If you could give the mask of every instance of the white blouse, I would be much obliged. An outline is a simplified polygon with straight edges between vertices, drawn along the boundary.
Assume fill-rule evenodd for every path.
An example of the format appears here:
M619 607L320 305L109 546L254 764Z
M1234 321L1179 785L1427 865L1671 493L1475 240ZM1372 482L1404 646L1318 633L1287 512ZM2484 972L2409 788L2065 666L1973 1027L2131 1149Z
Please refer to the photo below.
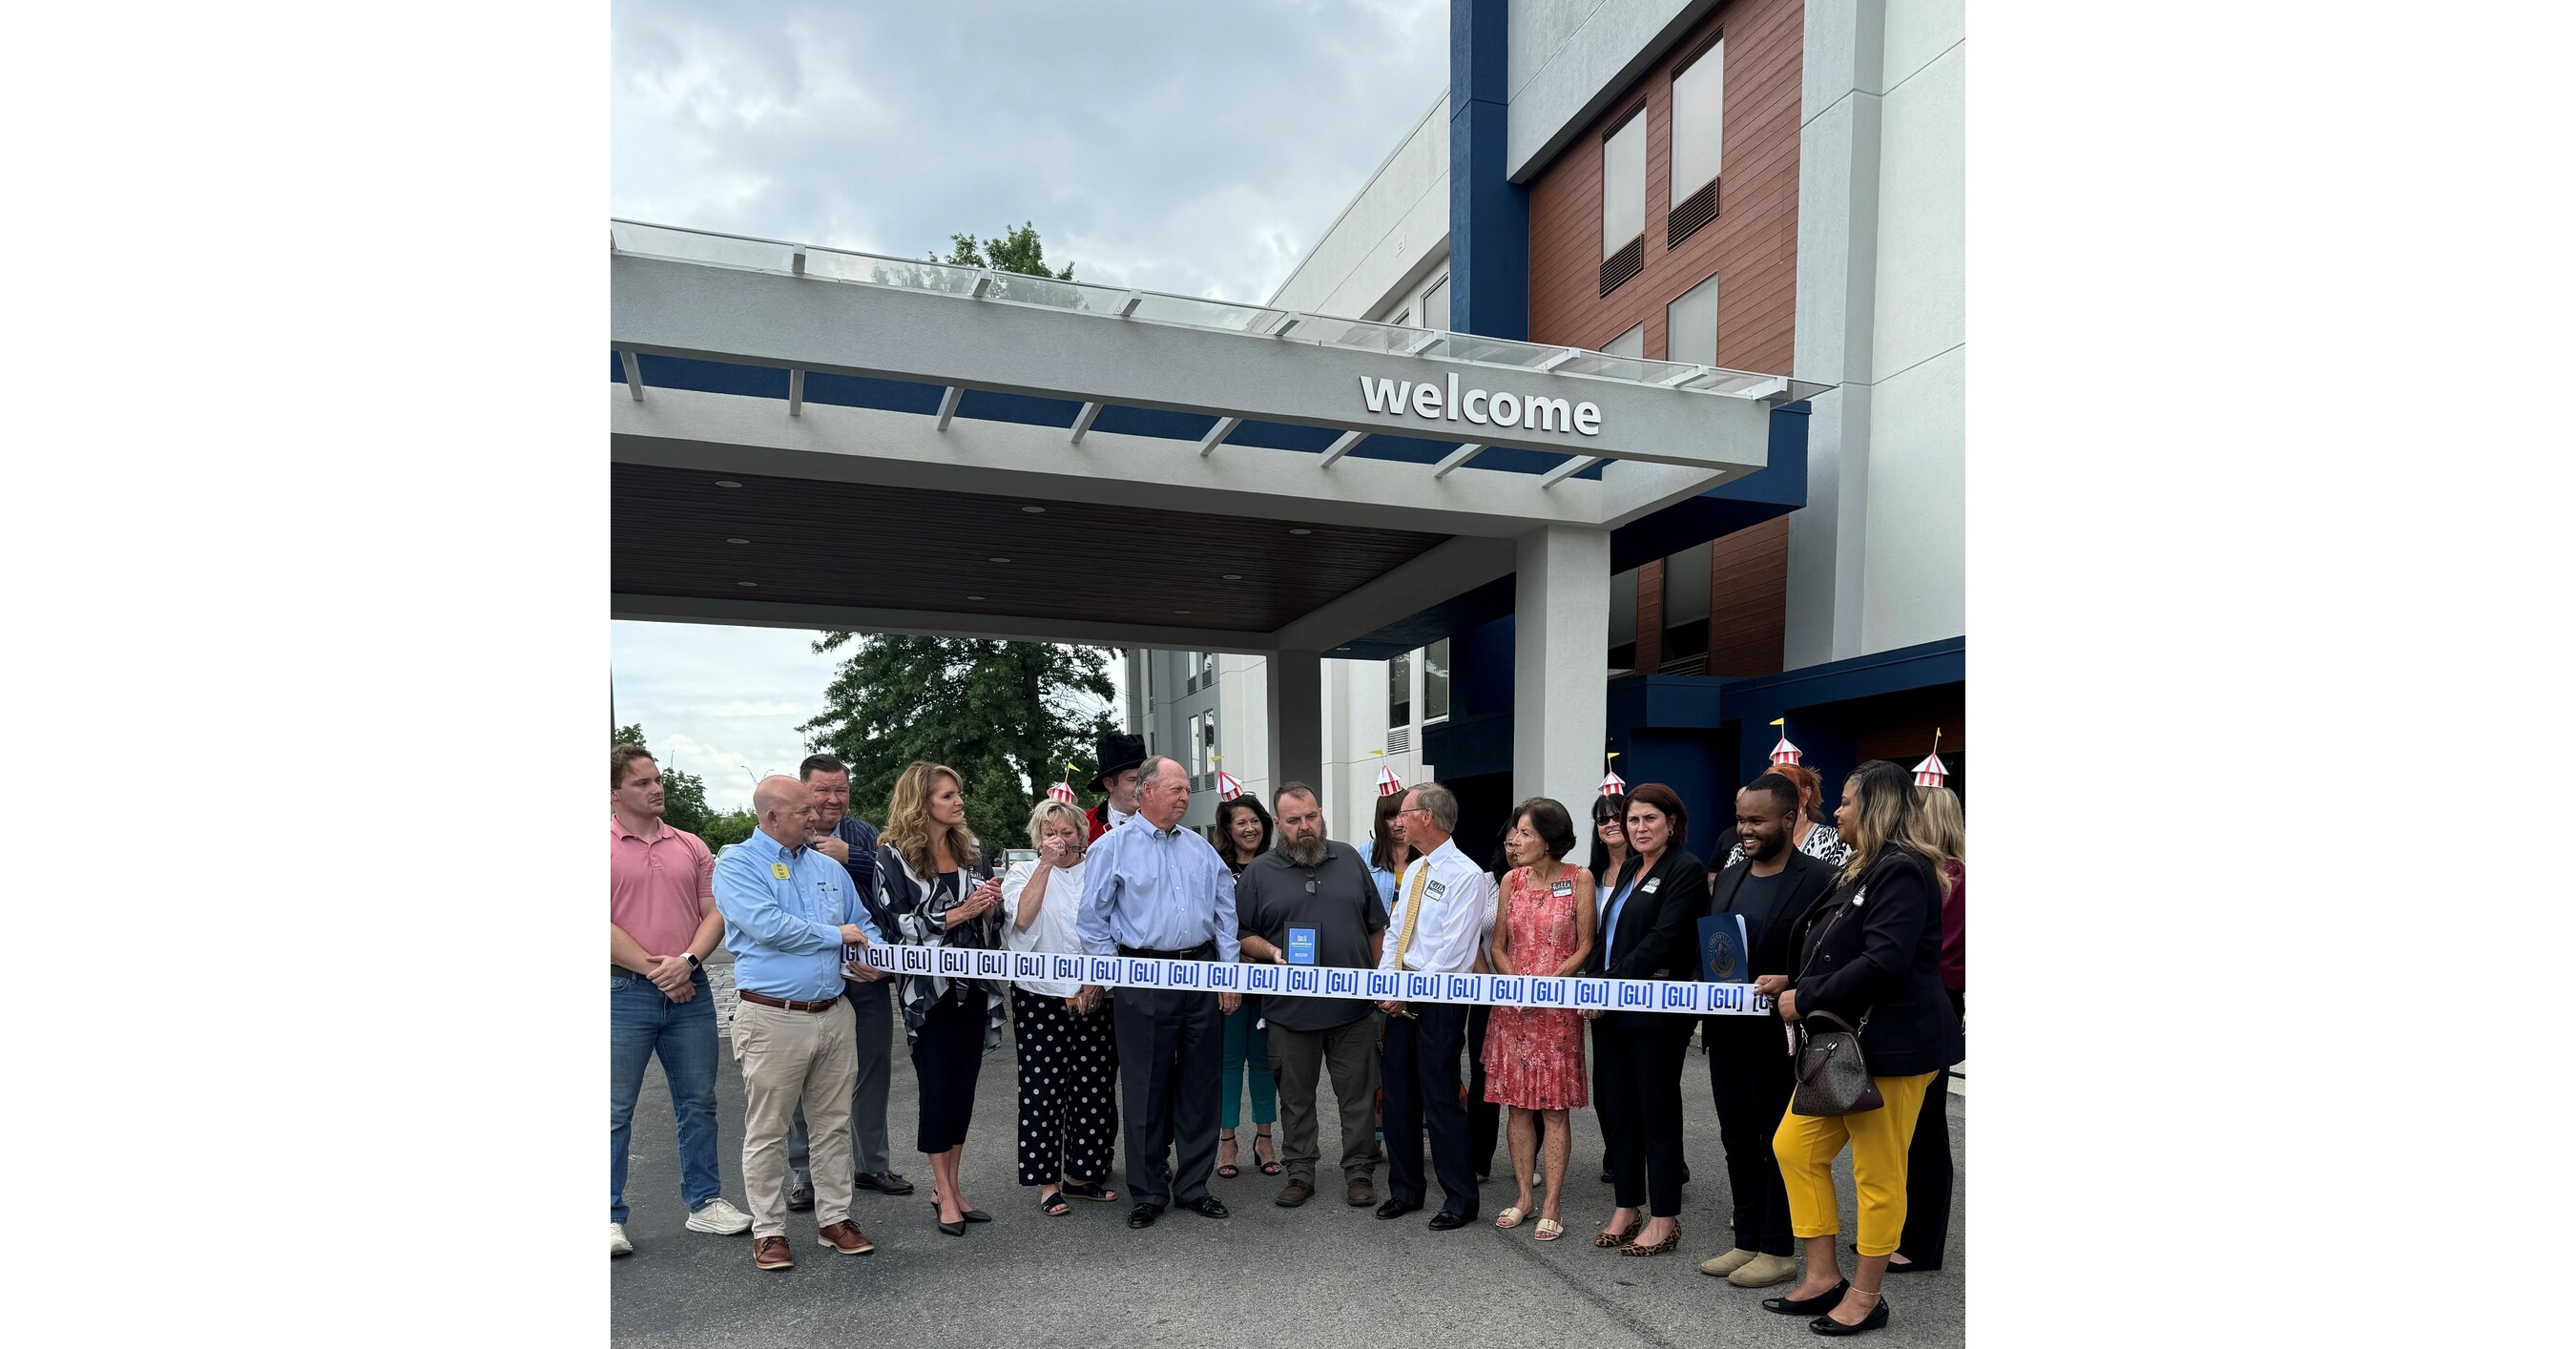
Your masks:
M1076 927L1082 896L1085 861L1070 868L1052 868L1036 917L1024 930L1016 922L1022 895L1038 863L1025 860L1012 866L1004 878L1001 896L1005 945L1009 951L1078 955L1083 953ZM1068 998L1078 993L1081 983L1022 979L1017 986L1034 995Z

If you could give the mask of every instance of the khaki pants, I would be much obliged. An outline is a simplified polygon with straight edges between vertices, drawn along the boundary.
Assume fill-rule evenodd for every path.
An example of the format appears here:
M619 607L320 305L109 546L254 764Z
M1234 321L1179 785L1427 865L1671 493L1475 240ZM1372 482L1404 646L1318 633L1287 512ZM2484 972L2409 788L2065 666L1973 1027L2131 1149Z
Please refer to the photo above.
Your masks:
M1340 1163L1346 1183L1371 1179L1378 1156L1372 1119L1378 1085L1379 1059L1375 1018L1365 1015L1349 1025L1320 1032L1289 1031L1273 1023L1267 1030L1269 1060L1277 1086L1281 1160L1287 1177L1314 1186L1319 1155L1318 1088L1323 1071L1329 1069L1339 1108L1341 1143Z
M854 1193L850 1119L857 1072L855 1023L848 1008L839 1004L820 1012L798 1012L744 1001L737 1005L731 1043L745 1083L747 1097L743 1170L755 1237L785 1236L788 1129L801 1102L809 1128L818 1227L847 1220Z

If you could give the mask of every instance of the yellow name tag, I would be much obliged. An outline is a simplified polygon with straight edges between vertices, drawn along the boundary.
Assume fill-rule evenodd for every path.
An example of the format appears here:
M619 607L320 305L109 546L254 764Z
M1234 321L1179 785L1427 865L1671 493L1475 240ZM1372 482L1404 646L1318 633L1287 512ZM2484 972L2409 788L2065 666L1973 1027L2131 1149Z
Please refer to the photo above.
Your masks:
M789 879L791 873L788 865L784 863L773 863L772 869L774 877L781 880Z

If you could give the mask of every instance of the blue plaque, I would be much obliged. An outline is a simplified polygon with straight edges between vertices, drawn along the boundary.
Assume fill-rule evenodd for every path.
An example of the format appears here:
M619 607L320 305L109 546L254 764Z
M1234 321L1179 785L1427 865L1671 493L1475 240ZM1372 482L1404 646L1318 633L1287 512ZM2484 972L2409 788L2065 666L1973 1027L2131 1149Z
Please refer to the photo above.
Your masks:
M1749 970L1749 948L1743 916L1739 913L1705 916L1698 920L1701 956L1701 980L1712 983L1747 983L1751 981Z
M1315 964L1316 944L1316 929L1292 926L1288 931L1287 959L1290 964L1310 966Z

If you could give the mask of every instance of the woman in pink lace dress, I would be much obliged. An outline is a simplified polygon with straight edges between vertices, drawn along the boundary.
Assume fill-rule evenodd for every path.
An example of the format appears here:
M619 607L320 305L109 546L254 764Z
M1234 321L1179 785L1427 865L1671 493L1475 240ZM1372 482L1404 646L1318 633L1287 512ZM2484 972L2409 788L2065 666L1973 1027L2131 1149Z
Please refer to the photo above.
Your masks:
M1546 1201L1536 1224L1538 1241L1561 1237L1560 1200L1570 1149L1566 1112L1587 1104L1582 1024L1574 1010L1497 1007L1492 1011L1483 1054L1487 1101L1510 1107L1509 1140L1519 1192L1517 1201L1498 1216L1497 1227L1511 1229L1530 1217L1534 1204L1531 1182L1540 1113L1546 1116L1545 1168ZM1510 864L1490 953L1497 974L1563 978L1581 972L1591 952L1597 926L1590 873L1563 860L1576 841L1569 812L1552 799L1535 798L1517 806L1505 846Z

